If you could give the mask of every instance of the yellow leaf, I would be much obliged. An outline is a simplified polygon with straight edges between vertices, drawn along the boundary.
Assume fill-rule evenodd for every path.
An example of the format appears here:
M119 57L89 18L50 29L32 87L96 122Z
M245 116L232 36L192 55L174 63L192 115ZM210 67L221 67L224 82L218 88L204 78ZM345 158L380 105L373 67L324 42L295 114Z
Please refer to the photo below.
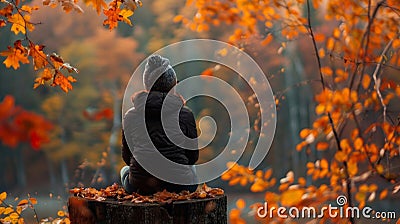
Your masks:
M18 219L19 217L19 215L15 212L12 213L8 216L12 219Z
M301 199L304 193L304 190L302 189L291 189L284 191L281 196L281 202L283 206L293 206L298 204L303 199Z
M6 208L3 214L7 215L15 211L14 210L14 209L10 207L6 207Z
M132 26L132 23L130 19L128 18L134 14L134 12L129 9L122 9L120 13L118 14L122 17L122 21L131 26Z
M2 192L0 195L0 202L4 201L7 197L7 193L6 192Z
M15 14L13 14L8 20L8 22L12 23L11 29L15 34L16 36L20 31L22 34L26 34L26 29L27 27L29 31L32 31L34 29L34 25L31 23L30 22L30 16L28 15L24 15L22 18L21 14L17 13Z
M241 210L245 208L246 204L244 200L242 199L238 199L236 202L236 207Z

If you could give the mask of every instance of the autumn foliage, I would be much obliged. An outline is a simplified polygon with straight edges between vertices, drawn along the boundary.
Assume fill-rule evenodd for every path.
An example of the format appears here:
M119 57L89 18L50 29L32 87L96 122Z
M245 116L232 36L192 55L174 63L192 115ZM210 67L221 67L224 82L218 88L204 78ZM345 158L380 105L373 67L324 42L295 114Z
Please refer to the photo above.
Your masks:
M8 46L8 49L0 52L0 56L7 57L3 62L7 68L12 68L16 70L20 68L20 64L32 64L35 71L37 71L38 76L35 80L34 89L41 85L47 84L60 87L65 92L72 90L72 83L77 81L72 74L78 73L78 69L72 66L55 53L49 54L44 51L45 46L33 42L29 36L29 32L33 32L36 26L40 25L40 21L36 22L30 20L33 12L39 9L39 6L29 6L26 2L18 0L14 1L2 1L0 8L0 29L7 29L7 26L10 26L10 31L17 35L17 39L12 46ZM130 18L137 7L143 5L139 0L114 0L107 4L104 0L88 0L83 2L91 6L96 10L98 14L102 13L107 17L102 24L112 30L118 26L118 22L123 22L133 26ZM80 13L84 12L76 0L43 0L43 6L57 7L60 4L62 8L66 13L73 11ZM19 34L23 34L22 38Z
M262 171L254 171L237 164L226 164L232 168L221 177L232 185L250 186L251 192L265 192L265 200L272 206L311 206L318 208L334 200L339 195L345 195L349 201L346 206L364 207L366 203L398 194L400 187L400 174L395 165L399 157L400 137L400 122L399 118L400 88L398 77L393 75L399 72L400 58L400 30L399 1L393 0L336 1L304 0L282 1L275 0L259 1L197 1L187 0L186 8L194 8L193 17L178 15L175 20L195 31L202 32L224 25L231 26L232 30L228 39L230 43L246 48L246 44L250 42L265 46L277 43L281 46L277 53L281 54L289 43L295 43L306 36L312 48L307 53L313 55L317 68L312 70L314 76L319 77L320 88L315 90L315 118L310 127L303 129L299 134L302 140L296 147L297 151L305 150L308 158L306 176L302 177L292 171L278 181L271 177L272 170ZM229 220L233 223L245 223L241 217L245 204L241 198L237 203L237 208L231 211ZM250 210L255 211L262 203L250 204ZM270 219L261 219L255 216L258 221L269 223ZM268 190L278 188L279 194ZM328 215L319 221L326 221ZM277 218L278 223L285 221ZM355 221L350 217L349 222Z
M19 144L24 142L28 142L32 148L36 150L40 148L42 144L49 141L49 132L53 129L53 125L43 117L39 115L29 111L27 111L18 106L15 105L14 98L8 95L3 100L0 104L0 141L5 145L11 147L15 147Z

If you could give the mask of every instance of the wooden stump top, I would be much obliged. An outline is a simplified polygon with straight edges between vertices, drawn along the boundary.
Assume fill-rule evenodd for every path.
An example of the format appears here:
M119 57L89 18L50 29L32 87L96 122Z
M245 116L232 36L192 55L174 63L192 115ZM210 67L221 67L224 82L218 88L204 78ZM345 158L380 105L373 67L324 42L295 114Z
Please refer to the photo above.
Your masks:
M69 197L68 207L70 218L72 224L83 224L102 223L125 224L131 223L140 224L204 224L208 223L213 224L227 224L227 197L224 195L212 198L198 199L193 199L181 201L174 201L170 203L143 203L121 202L109 199L102 201L94 200L73 196Z

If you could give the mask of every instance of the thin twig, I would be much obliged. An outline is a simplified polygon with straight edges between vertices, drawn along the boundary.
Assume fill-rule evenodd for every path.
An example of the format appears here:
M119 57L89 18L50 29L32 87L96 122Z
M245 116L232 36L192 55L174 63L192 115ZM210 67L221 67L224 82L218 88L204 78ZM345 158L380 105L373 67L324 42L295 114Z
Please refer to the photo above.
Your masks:
M390 48L394 39L391 39L389 43L386 46L381 54L379 63L378 63L372 76L375 83L375 89L379 98L381 104L383 108L383 122L386 123L386 119L387 107L382 96L382 94L380 90L381 79L378 79L378 74L379 72L384 59L387 52Z
M361 40L359 48L361 49L357 52L361 52L359 51L364 48L362 60L361 65L362 66L361 71L361 76L363 76L365 68L364 61L367 55L368 47L369 47L370 31L373 22L376 17L377 14L380 7L384 4L386 0L381 0L377 5L374 10L371 17L370 14L371 1L369 0L368 9L368 23L365 31ZM355 78L358 70L357 66L351 77L349 90L350 89L351 90L354 84ZM355 61L358 62L359 56L357 53L357 57ZM365 47L363 47L365 40L366 42Z

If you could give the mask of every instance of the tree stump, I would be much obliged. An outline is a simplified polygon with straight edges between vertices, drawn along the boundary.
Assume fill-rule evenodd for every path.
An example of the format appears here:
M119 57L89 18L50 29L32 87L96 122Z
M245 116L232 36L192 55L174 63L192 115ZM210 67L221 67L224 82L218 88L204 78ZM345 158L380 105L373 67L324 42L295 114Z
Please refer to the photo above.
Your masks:
M100 201L73 196L69 198L68 207L70 218L72 224L83 224L102 223L125 224L129 223L142 224L205 224L227 224L227 200L226 196L218 196L214 198L198 199L194 199L182 201L174 201L167 204L119 202L115 200L110 200Z

